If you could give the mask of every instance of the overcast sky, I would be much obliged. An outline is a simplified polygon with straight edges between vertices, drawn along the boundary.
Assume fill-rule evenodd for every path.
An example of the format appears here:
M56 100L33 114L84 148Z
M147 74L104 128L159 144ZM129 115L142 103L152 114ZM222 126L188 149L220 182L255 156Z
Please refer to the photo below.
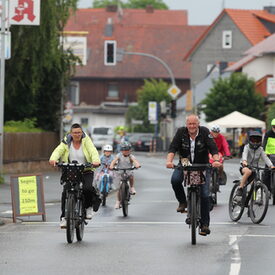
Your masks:
M264 6L270 6L275 5L275 0L163 0L169 7L171 9L177 9L188 10L189 25L207 25L211 24L221 11L223 7L227 8L242 9L263 9ZM87 8L92 6L93 0L79 0L79 8Z

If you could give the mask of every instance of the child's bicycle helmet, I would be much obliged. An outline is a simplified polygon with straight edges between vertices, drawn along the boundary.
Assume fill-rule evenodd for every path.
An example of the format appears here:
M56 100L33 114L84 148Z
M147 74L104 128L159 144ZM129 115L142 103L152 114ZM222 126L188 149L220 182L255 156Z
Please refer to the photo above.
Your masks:
M103 151L113 151L113 149L112 145L106 145L103 147Z
M261 146L262 142L262 134L260 132L256 131L250 131L249 134L249 146L250 148L255 150L259 148Z
M129 142L125 141L121 143L120 146L120 150L122 151L126 151L131 149L131 144Z

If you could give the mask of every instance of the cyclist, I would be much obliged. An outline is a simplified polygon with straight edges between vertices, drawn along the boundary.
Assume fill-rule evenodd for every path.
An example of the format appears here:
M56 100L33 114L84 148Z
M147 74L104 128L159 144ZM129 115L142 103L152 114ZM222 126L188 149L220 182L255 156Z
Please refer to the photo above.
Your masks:
M112 171L109 170L110 165L114 158L113 153L113 146L111 145L105 145L103 148L103 154L100 158L101 165L100 166L98 169L97 173L96 180L99 180L104 173L104 169L107 168L108 170L109 176L110 174L109 180L110 178L110 187L111 189L112 179Z
M132 155L130 151L131 149L131 145L129 142L125 141L120 144L120 151L111 163L110 168L111 169L113 169L116 164L119 168L129 168L133 166L134 166L139 169L140 165L140 164L136 158ZM136 191L134 187L134 176L133 171L127 171L127 172L130 176L130 193L135 196L136 192ZM119 189L117 192L117 199L115 205L115 209L119 209L120 208L120 204Z
M253 180L254 176L251 169L249 169L249 165L256 166L257 166L260 159L262 159L268 167L273 168L274 168L272 163L264 151L262 145L261 147L262 141L262 134L257 131L250 131L249 134L248 140L248 144L245 145L242 156L240 172L241 172L242 176L240 183L240 185L236 193L237 196L242 196L243 192L243 188L247 180L250 182Z
M222 179L223 171L223 156L230 157L231 155L228 143L226 139L220 132L221 131L219 125L213 125L210 130L210 132L214 139L218 149L220 157L220 161L222 165L219 168L219 176L218 181L219 185L222 185L223 183L223 177ZM211 157L210 160L211 165L213 161Z
M219 160L218 150L212 136L207 128L199 125L200 124L198 116L194 114L192 114L186 117L186 127L182 127L178 129L170 145L167 157L166 164L166 168L173 168L174 166L173 161L176 153L178 152L180 160L183 158L188 158L189 162L196 164L209 164L209 153L212 154L214 161L212 165L214 167L220 167L221 164ZM200 234L204 236L210 234L209 223L210 223L209 206L209 193L210 169L206 169L206 182L201 187L201 219ZM186 213L186 209L187 205L186 201L186 197L182 183L184 178L181 170L175 168L171 180L172 187L179 204L176 212Z
M79 124L76 123L71 126L70 133L66 135L58 146L54 150L51 156L49 161L50 165L55 166L58 161L67 162L65 163L76 161L81 164L87 163L87 162L91 163L96 167L100 165L100 161L98 153L92 141L88 135L84 132ZM91 219L94 213L97 212L101 202L99 195L93 185L94 168L92 169L88 169L83 175L84 180L83 185L83 191L85 200L86 216L87 219ZM61 228L66 228L65 211L66 190L69 186L64 183L63 190L61 200L61 211L60 224ZM62 180L62 175L61 178L61 183L63 183Z
M271 126L272 128L268 131L266 133L264 137L263 143L263 147L265 152L270 159L273 164L275 164L275 117L271 122ZM264 182L270 191L270 171L265 171L264 176Z

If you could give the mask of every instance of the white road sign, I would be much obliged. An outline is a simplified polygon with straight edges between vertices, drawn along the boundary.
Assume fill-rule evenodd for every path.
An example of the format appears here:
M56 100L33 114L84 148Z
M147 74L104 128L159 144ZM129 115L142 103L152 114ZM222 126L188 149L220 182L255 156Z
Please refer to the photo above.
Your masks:
M272 77L268 78L267 79L267 94L270 95L275 95L275 78L270 78Z
M176 99L178 95L179 95L181 91L176 85L172 85L168 90L169 91L167 91L170 96L174 99Z
M10 24L9 23L9 18L8 14L9 10L9 2L10 1L6 0L5 5L5 18L6 16L5 23L5 28L8 29ZM2 8L2 0L0 0L0 29L2 25L1 23L3 22L1 22Z

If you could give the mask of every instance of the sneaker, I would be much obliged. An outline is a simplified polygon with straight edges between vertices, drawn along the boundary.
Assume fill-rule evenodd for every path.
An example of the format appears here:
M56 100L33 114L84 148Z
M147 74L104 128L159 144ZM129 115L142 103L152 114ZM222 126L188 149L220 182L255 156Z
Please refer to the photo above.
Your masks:
M189 217L187 217L185 221L186 224L190 225L191 223L191 221Z
M208 226L206 225L202 225L204 226L201 226L199 234L203 236L209 235L211 232Z
M185 203L179 203L179 205L177 209L177 212L183 213L187 213L186 207L187 209L187 204Z
M241 188L239 187L236 192L236 196L242 196L243 194L243 188Z
M115 205L115 209L119 209L120 207L120 201L116 201Z
M92 219L93 215L94 217L94 212L92 208L93 207L90 207L86 209L86 219Z
M136 191L134 187L131 187L130 190L131 195L135 195L136 193Z
M60 221L60 225L61 229L66 229L67 225L67 223L65 217L62 217Z

